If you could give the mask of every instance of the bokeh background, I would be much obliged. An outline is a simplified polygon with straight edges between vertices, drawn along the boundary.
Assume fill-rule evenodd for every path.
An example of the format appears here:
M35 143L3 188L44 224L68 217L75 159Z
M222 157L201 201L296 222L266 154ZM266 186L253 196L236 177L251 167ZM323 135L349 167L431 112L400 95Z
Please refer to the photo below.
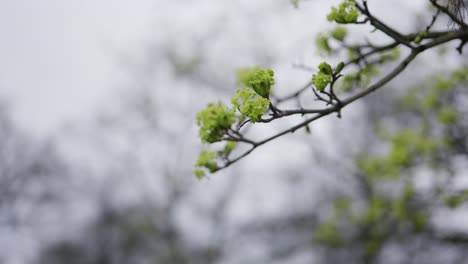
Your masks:
M353 178L356 168L356 156L379 147L374 138L374 125L380 117L394 107L393 100L399 91L441 69L454 68L466 62L466 56L448 52L443 61L436 53L428 53L383 91L344 110L342 119L331 116L312 124L310 134L301 131L272 142L233 166L199 182L191 173L201 147L194 115L210 101L227 100L236 88L235 71L241 67L259 65L274 68L277 83L274 90L279 94L288 94L309 81L311 73L305 66L315 66L323 60L315 46L315 38L318 33L333 28L326 20L326 14L332 5L341 1L317 0L301 1L298 10L287 0L222 0L58 1L0 0L0 263L276 263L326 263L335 256L335 263L348 263L345 256L313 242L314 229L319 221L330 215L326 201L337 197L339 193L353 193ZM368 4L376 14L396 28L409 32L431 19L425 0L403 1L374 0ZM436 241L428 247L434 250L411 263L447 263L468 260L461 253L467 244L448 246ZM466 212L462 209L454 211L436 211L431 219L433 224L457 233L468 232ZM397 247L399 242L389 248L383 263L402 263L408 246ZM259 136L283 129L298 120L291 120L253 131ZM458 155L456 174L463 178L468 163L465 155ZM358 37L371 30L356 28L352 29ZM421 170L421 186L431 172Z

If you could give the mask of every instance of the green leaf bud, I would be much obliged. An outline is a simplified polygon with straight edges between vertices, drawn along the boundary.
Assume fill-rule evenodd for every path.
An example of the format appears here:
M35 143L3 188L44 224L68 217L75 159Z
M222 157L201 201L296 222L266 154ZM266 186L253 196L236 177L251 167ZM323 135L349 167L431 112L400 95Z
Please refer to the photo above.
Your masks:
M201 111L197 115L197 124L199 127L199 135L203 143L212 143L220 141L226 130L229 129L236 120L236 116L234 111L222 103L220 102L218 103L210 103L207 108Z
M212 151L207 151L205 150L201 152L199 157L195 164L197 167L201 167L205 168L211 173L212 173L218 170L218 166L216 161L217 157L216 153ZM200 172L196 172L196 177L198 173L199 177L201 174Z
M327 19L330 21L335 21L336 23L343 24L356 23L359 15L359 13L353 1L348 1L348 0L343 2L337 7L339 8L333 7L332 6L332 11L328 14Z
M332 68L328 63L324 62L322 62L318 67L319 71L327 75L332 75L333 73Z
M344 62L340 62L336 67L335 72L335 74L339 74L341 72L345 65Z
M238 74L238 83L246 87L250 87L259 95L265 98L269 98L270 91L275 82L273 77L275 72L271 69L265 69L257 67L252 67L250 68L244 68L239 70L237 76Z
M252 123L258 122L267 109L270 103L270 101L266 98L261 97L255 92L251 88L245 87L246 88L236 90L236 95L231 98L231 101L235 109L236 109L240 112L242 116L241 118L248 117L250 118Z
M312 83L318 91L324 91L326 87L331 81L333 72L331 67L328 63L324 62L323 62L318 66L319 72L319 73L313 75L312 78Z
M317 73L319 74L314 74L312 78L312 82L315 87L318 91L324 91L327 85L331 82L332 76L330 75L325 74L321 72Z
M427 32L423 31L425 32L422 32L415 37L414 42L417 44L421 43L423 39L427 36Z

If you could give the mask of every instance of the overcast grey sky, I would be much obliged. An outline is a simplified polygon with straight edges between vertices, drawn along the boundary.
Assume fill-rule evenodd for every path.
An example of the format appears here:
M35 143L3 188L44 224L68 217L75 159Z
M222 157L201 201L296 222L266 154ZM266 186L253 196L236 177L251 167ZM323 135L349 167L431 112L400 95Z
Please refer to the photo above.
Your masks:
M215 13L249 1L205 1L175 1L141 0L137 1L115 0L87 0L73 1L51 0L36 1L20 0L0 0L0 96L6 97L12 106L15 116L23 127L41 132L52 132L65 120L86 116L102 103L104 96L108 96L125 78L125 71L118 63L120 55L141 50L159 30L155 22L160 17L172 16L171 21L190 20L206 16L193 11L193 5L199 10ZM407 2L402 10L410 12L415 8L420 8L423 0ZM376 9L385 10L392 3L380 0L373 3ZM321 6L321 0L306 5ZM397 24L402 21L388 16ZM303 12L298 11L296 16L307 15ZM313 35L315 29L309 33ZM252 5L241 5L247 7Z
M39 1L17 0L0 0L0 96L7 96L12 105L14 112L23 126L35 128L42 132L51 131L65 119L81 115L89 109L94 107L109 90L120 80L121 70L116 62L118 53L135 49L144 42L145 36L149 31L154 14L156 1L152 0L129 1L121 0L103 0L99 1L89 0L72 1L50 0Z

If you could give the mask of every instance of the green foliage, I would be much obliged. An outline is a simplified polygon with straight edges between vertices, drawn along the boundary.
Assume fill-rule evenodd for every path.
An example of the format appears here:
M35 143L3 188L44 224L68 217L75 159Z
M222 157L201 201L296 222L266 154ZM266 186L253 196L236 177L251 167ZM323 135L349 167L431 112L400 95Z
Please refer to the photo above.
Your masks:
M206 171L212 173L216 172L219 168L217 163L218 157L227 158L236 147L236 142L232 141L227 141L223 149L217 152L211 151L207 151L205 150L201 152L195 164L195 168L193 171L193 173L197 179L202 180L206 175Z
M206 109L200 111L197 115L197 124L199 127L199 135L203 143L212 143L220 141L226 130L229 129L236 120L235 112L224 104L220 102L218 103L210 103Z
M374 223L368 228L369 230L366 235L368 237L365 241L365 252L366 256L370 256L372 257L377 255L381 248L387 236L388 236L387 231L384 224L380 223ZM383 218L381 221L384 222Z
M451 195L447 195L445 198L445 202L447 205L448 206L452 208L456 208L458 207L467 201L468 201L468 190L464 190L456 194Z
M291 4L296 8L300 7L299 6L299 0L290 0Z
M438 121L445 125L449 125L454 123L457 121L458 117L458 113L454 107L448 106L443 106L437 113L437 115Z
M252 67L250 68L243 68L238 71L238 83L242 85L247 87L251 87L256 93L264 98L268 98L270 93L271 88L275 82L273 77L275 72L271 69L265 69L257 67Z
M391 50L386 52L381 53L380 58L380 63L384 63L388 61L391 61L399 59L401 54L400 55L400 50L397 48L395 48Z
M227 141L225 146L222 152L227 155L229 155L236 147L236 143L233 141Z
M318 67L319 71L324 74L328 75L332 75L333 73L332 67L327 63L326 62L322 62Z
M332 11L328 14L327 19L330 21L335 21L336 23L343 24L356 23L359 15L359 12L355 6L355 3L351 1L344 1L338 7L332 7Z
M373 195L370 199L368 203L367 208L361 213L354 217L355 222L361 229L366 231L362 234L364 235L365 252L367 256L375 256L380 249L385 238L387 236L386 225L390 219L388 217L388 210L389 200L379 195Z
M424 232L428 226L429 220L428 208L432 205L427 201L420 200L409 178L397 195L391 195L376 191L375 186L383 182L401 183L403 176L411 176L411 168L421 164L429 164L434 168L446 168L447 164L442 158L442 163L432 162L437 161L452 150L447 139L449 131L443 128L457 125L459 114L455 106L450 104L457 86L468 83L467 72L465 68L442 77L437 76L428 81L428 85L423 85L409 89L401 99L402 110L407 110L423 124L422 129L406 128L393 131L386 130L380 127L379 134L382 140L388 143L388 150L379 156L362 155L357 162L364 179L367 183L372 194L365 209L361 212L353 210L353 222L361 227L361 235L365 241L366 255L371 256L376 255L390 235L397 232ZM455 208L468 201L468 191L464 190L453 194L443 196L448 207Z
M332 220L327 221L321 224L316 228L314 237L315 241L331 246L339 246L343 244L343 240L339 233L336 221Z
M402 191L400 196L395 199L392 203L392 212L393 216L397 221L401 225L408 224L412 225L414 230L417 232L423 231L426 227L429 219L428 214L420 209L416 209L412 208L412 202L415 197L415 191L413 186L411 183L407 183Z
M415 109L418 107L419 103L418 95L417 94L415 90L416 89L409 89L406 94L400 98L400 102L401 106L407 109Z
M322 34L318 34L315 40L315 43L318 50L325 55L329 55L332 54L333 51L331 47L330 48L329 39L331 38L326 35Z
M252 123L258 122L267 109L270 103L270 101L266 98L261 97L249 87L244 87L246 88L236 90L236 95L231 98L231 101L235 109L236 109L241 113L242 117L249 117Z
M371 197L367 210L363 215L363 216L360 220L360 222L369 224L374 223L381 220L385 216L387 205L388 207L388 202L384 197L377 195L375 195Z
M270 103L269 96L271 89L275 82L273 78L274 74L273 70L255 67L240 69L237 74L238 82L243 88L236 90L236 94L231 99L232 107L229 107L222 103L211 103L197 114L197 124L199 127L199 135L203 143L215 143L223 140L223 136L227 136L224 140L228 139L224 148L220 151L214 152L203 151L196 163L196 168L193 172L196 177L200 179L205 176L205 171L200 168L205 168L211 173L217 171L218 167L216 161L219 158L227 159L230 154L236 147L236 143L229 140L229 135L226 134L236 121L241 121L248 117L251 123L258 122L269 107ZM235 115L238 110L241 116Z
M338 83L338 88L342 91L349 91L356 87L360 87L364 88L369 85L373 78L380 75L380 70L377 66L385 63L396 60L400 57L400 50L397 48L395 48L390 50L381 52L379 53L380 59L373 62L369 62L358 70L354 72L347 73ZM352 49L348 49L349 56L351 60L358 57L358 53Z
M195 169L194 168L193 173L197 179L201 180L202 179L206 176L205 172L201 169Z
M332 54L333 50L330 45L330 39L333 39L337 41L342 42L344 41L346 37L348 32L347 29L341 26L337 26L334 30L327 32L323 33L319 33L316 37L315 42L317 48L321 54L327 56Z
M327 86L331 81L333 72L331 67L328 63L324 62L322 62L318 67L319 71L317 74L313 74L312 79L312 83L318 91L324 91Z
M381 157L361 157L357 163L359 167L369 179L392 178L398 178L404 169L408 167L416 160L421 160L430 156L444 146L445 142L443 138L437 137L429 137L425 135L420 131L410 129L398 131L388 139L390 145L390 149L387 154Z
M447 76L437 76L430 79L426 85L409 89L407 93L400 100L402 106L406 109L412 111L421 111L422 109L426 110L426 113L434 113L431 111L436 111L436 115L441 123L447 125L456 121L458 114L455 108L447 105L444 105L443 98L454 91L451 91L458 86L468 84L468 67L464 67L453 72Z
M433 90L426 94L422 101L422 103L423 107L427 109L431 109L436 107L439 106L440 102L439 100L440 98L438 92L435 90Z
M460 118L456 108L448 103L447 94L459 83L468 81L468 69L463 69L445 77L432 78L430 83L417 89L409 89L401 101L403 107L395 110L396 114L406 110L411 110L411 117L417 119L418 129L406 128L389 131L382 129L381 139L387 146L381 155L363 155L357 159L359 183L363 187L359 197L360 207L351 207L352 201L341 198L334 201L334 213L332 217L318 225L314 234L315 241L327 245L337 247L352 241L362 242L366 256L377 256L386 241L398 235L404 235L409 232L420 232L426 229L429 221L428 204L420 198L412 183L412 169L420 164L436 166L442 156L450 152L446 133ZM432 32L429 25L430 37L424 32L409 35L396 33L371 16L369 12L363 12L364 23L369 22L377 30L391 37L397 43L381 46L372 42L356 45L345 42L348 32L346 28L339 26L332 30L318 35L315 41L319 52L329 55L344 49L349 52L349 60L345 65L356 68L346 72L343 78L339 78L345 64L340 62L334 70L328 62L322 62L318 67L318 73L312 75L312 84L321 94L314 93L319 100L329 94L334 95L334 91L330 88L330 93L325 92L328 86L333 86L337 80L343 90L348 91L357 86L366 88L376 76L380 75L379 66L400 59L400 50L394 46L415 46L411 52L415 56L424 50L417 45L425 40L429 42L444 39L436 35L445 33ZM235 113L240 112L239 124L249 117L251 123L268 121L261 119L271 105L271 120L302 112L275 109L269 100L272 88L275 83L273 70L255 67L238 70L238 83L242 86L231 99L232 109L218 106L210 112L212 117L197 121L201 124L200 135L205 143L219 142L235 121ZM203 151L196 164L197 168L194 172L198 178L203 178L206 170L213 172L223 167L221 161L228 161L226 167L233 163L228 157L237 145L235 141L227 141L223 148L217 152ZM326 18L339 24L349 24L358 23L359 10L354 1L347 0L333 8ZM411 55L370 90L355 94L349 101L337 100L336 108L327 108L334 112L341 113L340 102L350 102L373 91L400 73L413 58ZM449 207L457 207L468 199L468 190L459 193L445 196L445 201ZM257 144L239 136L230 139L253 145L250 151L276 137L295 131L296 126ZM377 188L389 184L400 188L389 193L382 192ZM347 224L352 226L350 234L339 231ZM298 98L305 89L288 98ZM298 126L308 129L308 120ZM298 6L299 0L291 0L294 6ZM320 117L329 113L317 111ZM341 42L337 49L330 45ZM241 132L230 130L238 136ZM224 124L217 119L225 120Z
M343 69L345 65L344 62L340 62L340 64L339 62L335 70L335 74L339 74Z
M407 183L402 189L399 196L393 198L373 191L365 207L360 209L351 207L351 200L344 198L339 198L334 201L334 213L332 217L317 226L314 237L317 242L334 247L341 247L360 239L364 245L365 253L368 257L377 255L386 239L390 236L392 232L407 232L407 227L412 227L416 232L424 230L427 226L428 216L423 210L413 208L416 193L411 183ZM338 223L342 223L343 228L350 224L355 227L347 226L353 230L360 230L354 235L359 237L352 237L352 232L346 237L339 227Z
M317 73L319 74L314 74L312 78L312 82L315 87L318 91L324 91L327 85L331 82L333 76L325 74L321 72Z
M350 211L349 201L341 199L335 201L335 216L319 225L315 231L315 240L326 245L336 247L343 246L354 241L361 240L364 244L365 253L368 257L377 255L386 239L393 233L398 231L405 232L408 225L412 226L414 230L418 232L423 230L427 226L428 218L428 214L420 210L412 210L411 205L414 198L414 191L412 185L408 184L403 190L400 196L393 200L390 198L375 194L370 197L366 208L362 211ZM345 239L339 229L337 223L341 220L347 220L352 219L351 223L361 232L355 234L359 237ZM393 226L399 227L402 229L397 229Z
M345 198L338 198L337 200L336 198L334 205L337 216L341 216L343 212L347 212L350 208L350 203L349 199Z
M425 136L421 131L410 129L406 129L398 132L391 138L391 142L393 146L391 153L397 148L404 148L410 155L416 157L425 154L429 154L434 151L441 147L443 143L439 138Z
M217 157L216 153L212 151L207 151L205 150L200 153L198 160L196 162L195 166L198 168L193 171L195 175L198 179L202 179L205 175L205 171L201 169L203 168L207 169L210 173L212 173L218 170L218 166L216 161Z
M413 41L417 44L421 43L427 35L427 32L425 31L417 35Z
M466 66L462 68L454 71L451 75L450 78L457 84L461 83L464 84L468 84L468 67Z
M334 215L329 219L319 224L315 230L314 237L315 241L319 243L325 244L329 246L333 246L335 247L342 246L346 243L346 239L341 235L338 225L339 221L348 217L350 213L350 200L344 197L342 197L335 200L334 205Z
M405 221L409 219L409 214L411 213L408 209L408 205L414 195L414 189L412 185L412 184L407 183L400 197L393 202L392 206L393 216L400 221Z
M411 221L414 227L414 230L417 232L422 232L427 227L429 220L429 214L426 212L418 211L412 215Z
M366 241L366 255L369 256L373 256L377 255L377 254L380 249L382 245L383 239L380 234L378 229L374 227L375 228L371 230L373 233L373 237L370 239Z
M357 59L359 56L358 52L354 49L347 49L347 51L348 59L351 60Z
M341 80L339 83L339 88L344 91L348 91L352 89L353 87L358 86L364 88L368 85L369 85L372 79L380 74L380 72L376 65L372 64L368 64L361 69L355 72L346 74Z
M339 26L334 29L334 30L330 32L330 36L335 39L339 41L344 41L344 40L346 37L348 32L346 28L341 26Z
M443 77L437 76L428 81L428 85L423 85L409 89L401 99L402 108L394 112L399 113L409 112L417 117L423 126L416 128L406 128L390 131L381 126L378 134L382 140L388 144L387 150L380 155L364 155L358 158L357 163L361 173L362 179L369 187L369 194L364 208L353 208L349 206L350 201L342 199L335 200L333 216L319 225L316 230L316 239L326 245L337 247L346 245L355 241L363 241L366 256L371 257L378 255L387 240L395 234L406 234L410 232L423 232L427 230L430 217L428 210L432 204L419 198L410 178L405 177L411 175L412 168L420 164L427 164L444 167L448 164L438 161L451 150L446 127L456 126L460 118L456 106L450 103L456 93L455 87L468 84L468 70L464 68L456 71ZM464 190L453 194L443 196L448 207L455 208L468 201L468 191ZM383 183L400 184L404 178L407 179L398 193L386 194L374 188ZM397 59L399 53L393 50L379 55L382 61ZM347 230L357 230L354 237L346 237L340 228L347 226ZM372 68L367 68L364 73L376 74ZM354 84L359 77L357 73L350 81ZM320 70L330 73L330 67L325 66Z

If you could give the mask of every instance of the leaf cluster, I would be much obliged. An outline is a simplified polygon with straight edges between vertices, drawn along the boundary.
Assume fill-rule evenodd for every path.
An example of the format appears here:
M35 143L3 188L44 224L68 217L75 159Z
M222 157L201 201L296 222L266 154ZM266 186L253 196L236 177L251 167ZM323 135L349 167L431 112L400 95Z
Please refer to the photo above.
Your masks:
M372 14L367 5L367 1L347 0L332 8L326 19L341 24L367 24L388 37L388 43L376 44L367 37L365 42L349 43L347 27L340 26L326 33L320 34L316 41L318 48L330 55L339 55L341 50L347 52L349 56L346 61L340 63L334 68L326 61L318 65L318 72L312 67L306 66L305 68L313 71L310 81L304 86L292 93L281 98L272 94L272 88L275 83L273 70L256 67L246 68L238 71L238 83L241 87L231 99L231 107L214 104L199 113L196 121L200 127L200 135L202 142L210 144L221 141L230 141L251 146L232 159L229 155L218 155L218 170L225 168L247 156L257 148L287 134L303 129L310 131L309 124L334 112L339 118L346 106L380 89L397 77L419 56L427 50L436 48L455 40L461 41L456 51L461 52L468 39L468 29L463 26L460 30L434 31L432 27L440 15L450 16L443 7L431 0L431 4L438 10L429 24L422 30L407 34L403 34ZM387 178L401 173L412 163L415 155L420 155L419 160L442 149L446 139L437 135L429 135L425 131L410 130L389 136L390 151L385 157L363 158L359 163L360 168L372 175ZM270 136L259 140L253 140L245 136L245 129L257 123L268 123L295 115L301 116L302 120L286 129ZM424 105L425 109L435 109L439 122L448 125L459 120L459 114L449 105L440 103L438 93L426 94L424 100L416 102L410 97L406 98L406 105ZM324 104L323 108L313 108L303 107L301 98L308 92L318 101ZM297 108L285 109L282 105L290 101L296 102ZM384 75L380 69L383 65L392 66ZM451 86L451 81L443 80L438 86ZM460 73L457 78L467 78ZM406 55L400 59L401 54Z
M272 69L264 69L259 67L243 68L238 71L238 84L244 87L236 90L235 94L231 99L231 108L223 103L211 103L197 114L197 124L199 127L199 134L202 142L210 144L222 141L227 141L223 150L217 152L209 151L202 151L199 158L195 164L196 168L194 172L195 176L200 179L206 176L203 168L212 173L219 169L217 160L222 159L229 163L229 156L236 146L236 142L243 138L233 129L233 125L237 122L240 124L248 118L249 122L254 123L260 121L270 104L269 98L271 89L275 82L273 77L274 73Z
M355 6L355 2L351 1L344 1L337 7L332 7L332 9L331 13L329 13L327 17L328 21L333 21L340 24L347 24L356 23L359 15L359 12Z

